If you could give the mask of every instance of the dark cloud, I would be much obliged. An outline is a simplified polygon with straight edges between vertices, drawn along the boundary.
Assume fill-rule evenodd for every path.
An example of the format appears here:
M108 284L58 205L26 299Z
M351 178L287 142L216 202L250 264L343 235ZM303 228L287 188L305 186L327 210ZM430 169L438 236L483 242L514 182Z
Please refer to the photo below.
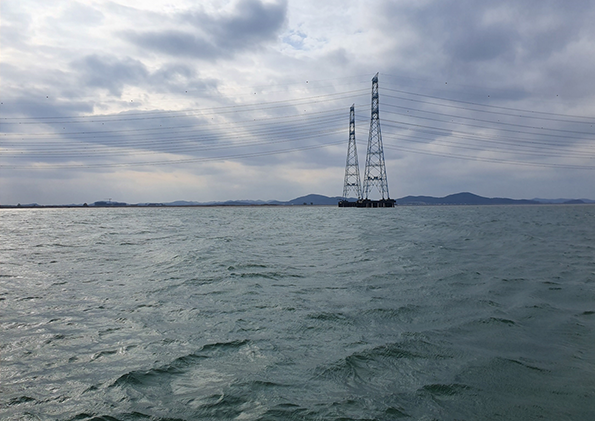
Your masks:
M197 75L195 68L183 64L169 63L151 74L148 80L155 91L164 92L176 92L180 93L188 90L189 86L192 85L195 89L195 79ZM206 89L206 85L202 84L200 87Z
M420 3L405 3L385 1L380 8L381 12L377 25L386 40L400 40L394 44L387 43L388 47L385 52L387 71L419 77L441 78L445 81L513 92L530 91L548 96L554 87L569 86L565 93L578 97L581 93L590 95L593 89L586 85L576 92L569 91L585 74L584 68L593 68L589 56L584 54L586 45L590 45L595 35L591 21L595 14L595 5L583 3L579 7L560 1L542 1L528 0L522 2L507 0L497 2L440 0ZM514 95L509 100L518 99L518 95Z
M512 47L515 40L518 39L518 35L514 29L494 25L477 27L472 24L460 31L455 31L456 33L451 36L449 42L445 44L445 51L455 60L466 62L483 61L495 59L507 54L513 56ZM473 36L469 37L470 32Z
M133 32L126 32L125 37L131 42L144 49L150 50L175 56L185 56L206 59L212 59L230 52L219 50L216 45L197 36L191 33L175 30L167 30L165 31L157 31L137 33Z
M437 47L436 51L446 55L450 61L465 62L476 62L496 59L504 55L511 54L515 41L518 41L518 29L511 21L498 18L488 18L496 13L493 9L498 6L490 3L445 1L429 3L424 7L414 7L404 13L410 17L407 21L428 45Z
M171 29L156 31L128 31L123 34L125 39L144 49L175 56L190 57L208 60L219 58L229 58L242 50L255 50L261 47L263 43L276 39L286 19L287 7L286 1L274 4L265 4L258 0L241 0L230 14L219 16L214 16L201 12L191 12L177 16L174 23L178 25L183 24L190 24L193 29L189 30Z
M80 89L97 88L107 90L111 95L120 98L125 86L132 86L141 87L151 92L183 94L200 92L203 99L209 97L217 91L217 80L202 80L194 67L181 63L168 63L151 73L142 62L127 57L121 58L110 55L90 55L72 63L71 67L74 73L78 74Z
M200 13L187 16L189 22L198 28L210 34L218 47L227 49L236 50L254 47L258 44L276 38L286 19L287 4L285 1L277 4L265 4L258 0L241 0L232 14L216 18Z
M331 64L338 67L344 67L348 66L350 62L349 54L344 48L340 48L327 53L326 57Z
M2 103L2 112L4 116L33 118L50 116L55 117L65 117L74 115L78 113L91 113L93 110L93 104L89 102L72 100L68 101L59 101L52 96L45 96L45 92L35 89L30 91L30 95L25 96L19 95L15 95L13 91L9 91L4 97ZM2 132L20 132L30 127L11 124L5 124L2 128Z
M128 84L138 85L148 78L149 73L145 65L139 61L130 58L120 59L113 56L109 56L89 55L80 60L75 61L72 65L73 70L81 74L82 82L85 86L107 89L113 96L120 97L124 86Z
M503 57L508 61L518 58L517 53L529 56L548 55L560 50L577 37L585 27L584 23L588 17L593 15L593 6L583 8L569 7L566 2L546 1L506 1L494 2L472 1L465 2L451 1L433 1L421 5L386 2L382 8L381 24L384 29L393 32L406 28L417 34L422 43L417 45L419 53L430 51L443 52L452 59L467 62L483 61Z

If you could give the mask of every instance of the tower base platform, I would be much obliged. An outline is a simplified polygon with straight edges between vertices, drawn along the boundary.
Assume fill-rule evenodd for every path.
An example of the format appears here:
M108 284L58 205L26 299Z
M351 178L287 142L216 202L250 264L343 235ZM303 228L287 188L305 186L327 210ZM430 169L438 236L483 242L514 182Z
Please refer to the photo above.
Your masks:
M395 207L395 199L368 200L370 199L361 199L354 202L352 202L345 200L338 202L338 207L346 207L369 208L382 208L391 207L389 208Z

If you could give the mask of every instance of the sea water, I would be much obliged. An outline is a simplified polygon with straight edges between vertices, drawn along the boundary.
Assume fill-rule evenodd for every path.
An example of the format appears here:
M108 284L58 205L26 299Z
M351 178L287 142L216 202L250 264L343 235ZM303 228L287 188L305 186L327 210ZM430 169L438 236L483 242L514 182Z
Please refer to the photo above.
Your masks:
M595 206L537 206L429 207L399 207L388 210L305 206L285 207L101 208L0 210L0 420L445 420L595 420Z

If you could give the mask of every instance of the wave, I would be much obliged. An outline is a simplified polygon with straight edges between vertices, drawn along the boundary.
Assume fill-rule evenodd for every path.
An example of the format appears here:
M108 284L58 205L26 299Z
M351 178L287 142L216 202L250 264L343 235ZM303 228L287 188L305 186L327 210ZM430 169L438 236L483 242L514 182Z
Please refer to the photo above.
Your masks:
M12 406L19 405L24 403L37 402L37 400L31 397L24 395L22 396L16 397L11 399L6 405L8 406Z
M249 340L238 340L234 341L210 344L205 345L197 351L193 353L179 357L167 364L146 370L137 370L129 372L121 376L112 383L109 387L144 386L142 385L153 386L163 380L169 381L168 376L184 373L189 368L201 362L202 360L214 357L218 354L233 350L236 350L248 344Z
M61 211L53 216L45 212L8 234L4 255L8 275L0 275L0 283L6 287L0 298L4 311L2 356L3 374L0 418L13 421L38 417L84 421L280 420L507 419L591 419L593 381L594 305L592 260L595 207L572 209L586 214L574 221L565 208L402 208L390 213L368 213L356 217L327 209L171 209L163 212L127 211L128 219L118 214ZM79 220L94 222L60 232L46 227L62 227Z
M446 396L450 397L465 394L473 388L464 384L455 384L434 384L424 385L419 391L424 393L428 393L434 397L442 397Z
M312 313L307 315L305 318L320 321L328 321L344 323L349 323L350 321L348 316L341 312L337 313L329 312L318 312Z
M477 321L482 324L486 324L490 325L495 324L495 325L502 324L512 326L517 324L512 320L504 318L490 317L489 318L481 319Z
M114 416L110 415L99 415L91 414L84 412L79 414L78 414L73 417L68 419L67 421L140 421L144 420L157 421L189 421L185 418L157 417L149 415L144 414L139 412L121 413Z
M389 373L396 374L411 368L412 364L425 366L440 360L453 358L445 349L424 340L411 340L398 343L390 343L353 353L341 359L329 364L317 367L314 373L314 378L330 380L337 382L378 383L389 377Z
M369 310L364 311L363 314L365 316L369 316L375 319L382 320L409 320L417 315L421 312L422 308L421 306L413 305L407 305L396 309L392 308L377 308Z

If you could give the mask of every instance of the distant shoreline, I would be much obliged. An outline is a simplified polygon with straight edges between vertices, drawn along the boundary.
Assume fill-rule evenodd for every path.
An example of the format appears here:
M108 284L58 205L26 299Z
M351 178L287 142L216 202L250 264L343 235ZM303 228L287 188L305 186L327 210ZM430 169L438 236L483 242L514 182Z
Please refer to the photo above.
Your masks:
M310 194L287 201L238 200L202 202L188 201L178 201L162 203L158 202L140 203L132 204L108 200L97 201L90 204L44 205L34 203L11 205L0 205L0 209L70 208L160 208L164 207L173 208L198 207L232 207L236 206L247 207L281 207L304 206L337 206L340 201L347 200L342 197L332 197L316 194ZM396 206L444 206L511 205L576 204L594 204L595 201L588 199L526 199L492 198L484 197L468 192L462 192L443 197L423 196L406 196L395 200ZM347 201L356 202L356 198L348 198Z
M268 204L252 204L230 205L223 204L177 205L142 205L130 204L132 205L118 206L97 206L91 205L87 206L79 205L20 205L22 206L14 205L0 205L0 209L119 209L142 208L193 208L216 207L279 207L312 206L333 206L331 205L290 205Z
M145 209L174 208L180 209L189 208L274 208L319 207L337 207L337 205L321 204L298 204L292 205L270 204L237 204L231 205L227 204L181 205L133 205L122 206L94 206L72 205L0 205L0 210L16 210L47 209L136 209L141 208ZM584 203L546 203L512 204L501 203L491 204L476 204L454 203L430 204L406 204L396 205L395 208L402 207L466 207L479 206L483 207L504 206L514 206L518 207L531 206L586 206L595 205L595 203Z

